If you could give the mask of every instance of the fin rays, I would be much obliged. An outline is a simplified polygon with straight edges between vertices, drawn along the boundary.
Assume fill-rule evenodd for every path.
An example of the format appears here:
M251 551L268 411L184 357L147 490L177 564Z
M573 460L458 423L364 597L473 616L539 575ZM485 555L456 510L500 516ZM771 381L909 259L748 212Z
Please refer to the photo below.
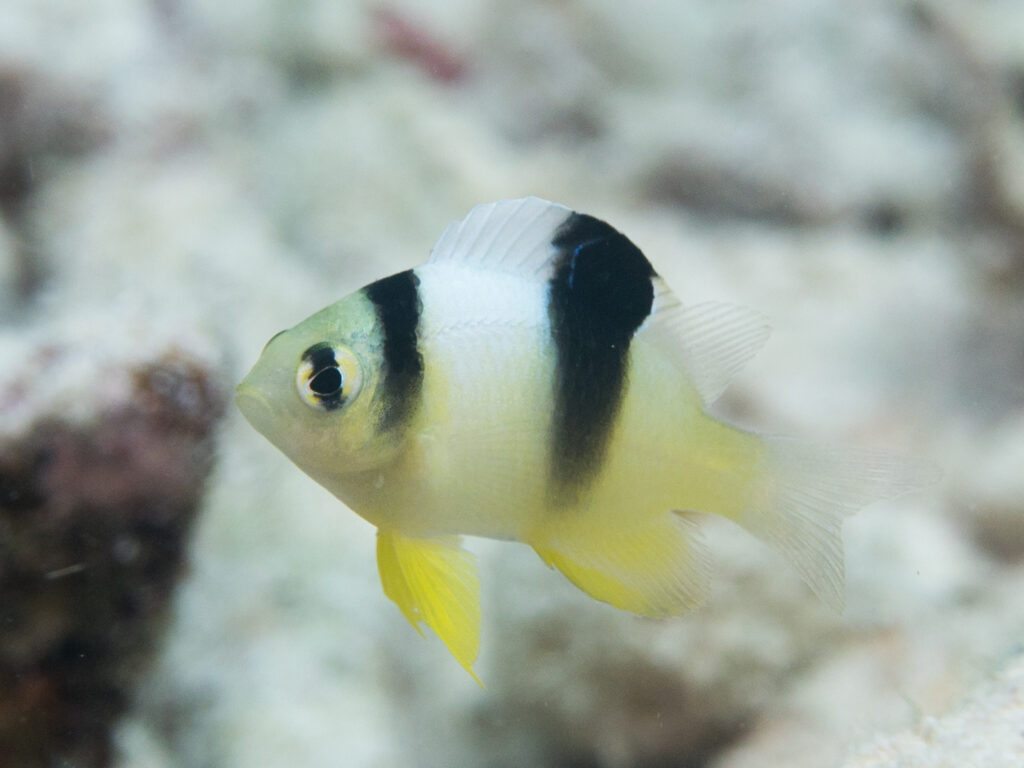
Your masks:
M379 529L377 539L378 568L384 592L399 608L405 617L422 636L419 622L425 622L441 639L455 658L478 683L482 684L471 668L478 655L480 622L479 583L473 555L461 548L458 537L452 536L425 539L407 537Z
M475 206L464 219L448 226L432 250L429 263L464 263L474 267L521 275L531 279L550 267L554 251L551 240L559 226L573 213L569 208L534 197L519 198Z
M532 545L544 562L562 572L572 583L595 599L640 615L662 617L680 614L698 607L706 601L709 589L709 563L696 523L680 515L666 512L652 518L647 524L613 531L593 531L584 523L557 523L548 527Z
M733 378L764 344L770 334L770 326L760 313L741 306L718 302L709 302L688 306L681 305L667 290L665 300L659 296L659 309L651 318L649 328L656 338L661 338L666 352L679 360L701 398L703 405L708 406L717 400Z
M746 529L773 547L789 561L816 595L836 611L842 611L844 603L845 571L841 530L844 517L875 501L894 498L908 491L928 485L937 480L938 471L929 463L878 452L840 449L783 438L767 438L765 454L758 469L761 477L748 509L736 520Z

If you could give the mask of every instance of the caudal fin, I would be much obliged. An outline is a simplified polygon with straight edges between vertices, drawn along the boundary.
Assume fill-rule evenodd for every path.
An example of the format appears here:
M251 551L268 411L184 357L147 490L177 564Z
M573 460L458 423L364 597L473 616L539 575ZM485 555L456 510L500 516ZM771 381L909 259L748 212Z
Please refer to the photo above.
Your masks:
M841 530L844 517L875 501L894 498L904 493L936 482L941 475L935 466L927 462L878 452L851 450L813 444L782 438L765 438L766 445L748 507L737 519L742 526L774 548L790 561L814 593L836 611L842 611L844 603L845 571Z

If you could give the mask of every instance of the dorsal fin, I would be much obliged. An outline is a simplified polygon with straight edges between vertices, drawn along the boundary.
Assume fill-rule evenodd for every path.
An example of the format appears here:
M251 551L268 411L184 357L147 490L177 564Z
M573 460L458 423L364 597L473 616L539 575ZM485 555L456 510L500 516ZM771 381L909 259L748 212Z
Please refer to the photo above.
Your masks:
M770 334L770 327L763 315L746 307L718 302L708 302L684 307L669 290L657 292L655 311L644 330L661 342L666 352L678 358L705 406L709 406L717 400L734 377L764 344Z
M570 208L535 197L527 197L478 205L471 210L464 219L449 225L433 248L428 264L462 263L497 271L533 276L545 270L550 264L555 251L552 241L560 225L574 212Z
M770 329L764 317L755 311L740 306L714 302L683 307L660 278L654 276L655 311L642 330L664 341L666 353L677 356L706 407L717 400L733 377L760 348L768 337ZM496 271L533 277L549 272L558 253L555 241L560 229L574 214L571 208L535 197L527 197L477 205L462 220L449 225L433 248L428 264L464 264Z

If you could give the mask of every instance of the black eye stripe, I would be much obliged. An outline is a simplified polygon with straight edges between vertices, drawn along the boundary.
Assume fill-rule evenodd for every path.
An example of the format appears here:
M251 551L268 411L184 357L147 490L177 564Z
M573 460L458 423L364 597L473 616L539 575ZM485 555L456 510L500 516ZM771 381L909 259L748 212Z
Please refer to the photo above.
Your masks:
M334 349L327 342L322 342L309 347L303 354L301 358L311 364L314 375L327 368L333 367L337 367Z
M424 361L419 346L419 325L423 308L419 294L420 279L413 269L374 282L364 288L363 293L374 305L383 337L382 382L380 396L384 407L380 430L385 431L407 424L418 407L421 399L424 373Z

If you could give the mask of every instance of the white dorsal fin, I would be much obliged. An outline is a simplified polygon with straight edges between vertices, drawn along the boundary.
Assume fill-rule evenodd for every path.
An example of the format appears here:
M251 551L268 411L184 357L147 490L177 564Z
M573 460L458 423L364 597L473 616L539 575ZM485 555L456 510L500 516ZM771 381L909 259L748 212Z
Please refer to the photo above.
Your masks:
M669 291L659 292L655 314L650 318L648 330L663 341L666 351L671 350L679 357L704 405L708 406L717 400L733 378L764 344L770 334L770 328L764 316L746 307L717 302L708 302L684 307Z
M493 270L518 274L535 275L545 269L550 263L554 247L551 242L557 229L572 213L572 209L535 197L499 201L474 207L463 220L449 224L433 249L428 263L462 263Z
M717 400L733 377L764 343L771 331L764 317L755 311L735 305L713 302L683 307L660 278L655 278L655 312L648 322L647 331L664 340L666 352L678 356L706 407ZM478 268L533 277L550 267L555 250L552 242L558 229L574 212L569 208L534 196L477 205L462 220L449 225L433 248L428 264L463 264Z

